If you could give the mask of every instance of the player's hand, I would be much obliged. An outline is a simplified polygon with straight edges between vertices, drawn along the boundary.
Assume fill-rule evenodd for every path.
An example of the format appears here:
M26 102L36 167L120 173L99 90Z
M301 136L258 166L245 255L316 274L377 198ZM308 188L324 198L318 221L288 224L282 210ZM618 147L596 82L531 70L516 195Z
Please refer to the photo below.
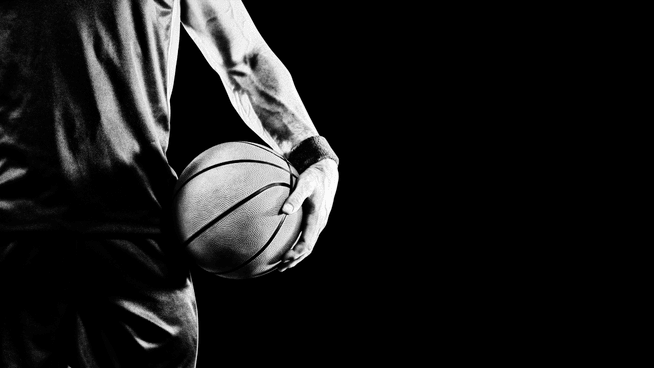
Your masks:
M282 208L282 213L291 214L302 206L303 214L301 229L302 233L295 246L283 255L282 260L277 269L282 272L296 265L311 253L321 232L325 228L333 203L339 178L338 168L336 162L330 159L323 159L308 168L300 174L296 187L287 199Z

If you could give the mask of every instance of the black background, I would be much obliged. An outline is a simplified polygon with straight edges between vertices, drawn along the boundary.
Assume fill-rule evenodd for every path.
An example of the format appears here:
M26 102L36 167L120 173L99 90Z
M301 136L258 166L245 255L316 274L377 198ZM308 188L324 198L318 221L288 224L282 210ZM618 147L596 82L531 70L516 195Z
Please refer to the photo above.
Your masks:
M370 148L380 145L369 132L381 129L369 111L383 112L383 100L369 98L384 85L374 73L379 70L378 57L371 57L370 29L367 19L375 13L364 13L352 8L344 11L331 5L308 2L244 2L265 40L291 73L299 93L320 134L326 137L341 159L339 187L329 222L311 256L291 270L252 280L226 280L208 274L199 269L193 270L200 320L199 368L214 367L230 359L278 363L310 357L313 361L333 362L367 360L374 356L383 357L386 353L375 351L396 319L388 309L399 297L387 291L394 280L379 276L393 266L383 254L398 246L378 218L388 218L393 204L386 191L379 191L380 174L375 170L377 158ZM246 140L263 143L241 120L230 104L219 78L206 62L186 33L182 32L177 72L172 99L172 127L168 158L178 174L198 154L219 142Z
M266 364L291 363L410 366L442 357L479 358L512 350L507 335L521 339L524 327L521 317L534 301L525 296L534 287L527 276L536 265L538 257L527 254L544 234L532 230L539 220L528 212L535 205L528 188L534 178L525 175L527 149L514 144L531 145L531 137L522 133L537 117L540 110L523 111L535 97L524 86L531 83L528 58L514 36L521 34L481 7L469 5L423 9L392 3L381 6L304 2L244 2L260 33L291 73L299 93L320 134L326 137L341 159L339 187L330 219L312 255L293 269L254 280L224 280L194 269L200 321L199 368L213 367L232 359ZM198 153L220 142L238 140L261 141L240 119L230 104L218 76L208 66L187 35L183 34L173 99L170 162L179 173Z
M515 24L506 10L469 4L423 8L394 3L384 5L248 1L244 2L261 34L291 73L299 93L320 134L326 137L341 159L339 185L330 219L312 255L293 269L254 280L224 280L195 269L193 274L197 292L200 323L199 368L214 367L229 361L281 364L368 365L413 366L425 361L484 359L494 356L514 357L515 346L530 349L534 341L525 338L548 313L532 313L547 300L536 291L544 273L539 260L549 252L547 214L539 212L544 191L533 189L544 179L531 153L536 148L548 100L539 93L543 68L535 68L542 52L526 24ZM183 34L173 98L170 162L179 173L198 153L220 142L238 140L262 141L244 125L230 104L218 76L208 66L187 35Z

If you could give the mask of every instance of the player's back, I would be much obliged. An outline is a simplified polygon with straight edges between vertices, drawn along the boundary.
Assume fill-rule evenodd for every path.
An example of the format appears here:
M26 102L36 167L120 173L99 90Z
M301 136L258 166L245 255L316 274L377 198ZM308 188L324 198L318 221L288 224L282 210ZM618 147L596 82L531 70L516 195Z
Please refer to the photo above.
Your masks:
M169 104L173 81L179 34L179 5L177 0L3 0L0 4L0 231L69 228L82 231L152 232L158 228L162 208L169 196L176 177L166 160L170 115Z

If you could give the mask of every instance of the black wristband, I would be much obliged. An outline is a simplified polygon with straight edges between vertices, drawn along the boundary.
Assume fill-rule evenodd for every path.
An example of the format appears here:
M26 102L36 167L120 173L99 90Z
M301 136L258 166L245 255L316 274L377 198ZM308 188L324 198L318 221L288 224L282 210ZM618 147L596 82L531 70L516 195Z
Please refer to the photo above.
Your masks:
M329 158L333 160L338 164L339 160L337 156L330 146L325 138L321 136L314 136L304 140L291 151L288 157L288 159L291 163L300 173L313 164L325 158Z

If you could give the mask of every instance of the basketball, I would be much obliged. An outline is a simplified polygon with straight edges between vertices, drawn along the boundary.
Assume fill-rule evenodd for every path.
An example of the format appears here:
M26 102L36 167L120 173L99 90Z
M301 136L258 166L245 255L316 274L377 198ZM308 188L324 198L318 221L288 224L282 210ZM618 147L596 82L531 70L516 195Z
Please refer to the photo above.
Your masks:
M212 147L202 153L189 163L180 175L174 190L173 205L173 224L179 240L193 261L204 270L221 277L235 279L247 279L261 276L273 271L284 253L294 245L299 236L302 217L301 209L289 216L281 212L281 207L296 184L299 174L285 158L265 146L250 142L227 142Z

